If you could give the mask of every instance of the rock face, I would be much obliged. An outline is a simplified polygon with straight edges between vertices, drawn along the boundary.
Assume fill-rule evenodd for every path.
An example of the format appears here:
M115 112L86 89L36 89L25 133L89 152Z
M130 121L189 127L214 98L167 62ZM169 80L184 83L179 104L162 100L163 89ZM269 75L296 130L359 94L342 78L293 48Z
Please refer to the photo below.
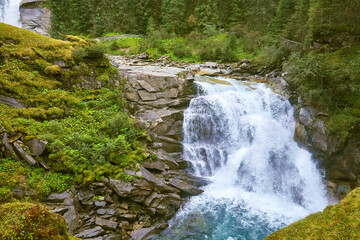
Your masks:
M61 214L65 219L67 223L69 233L81 238L85 239L97 237L101 239L130 239L130 234L133 239L147 239L167 227L166 221L172 217L180 207L183 200L180 193L185 190L190 195L195 195L203 192L194 185L200 186L205 184L201 181L190 177L180 171L153 173L141 167L138 172L128 171L135 179L129 182L119 179L105 179L101 182L96 182L86 186L72 188L62 193L52 193L44 203L54 212ZM178 184L171 184L176 180Z
M153 149L163 149L162 155L168 155L162 159L173 159L168 153L182 153L182 147L180 141L182 138L182 128L183 112L188 105L194 92L194 87L193 82L195 72L184 68L152 64L151 65L136 60L130 61L117 56L110 56L110 59L115 63L119 70L121 76L126 80L125 89L130 111L139 121L143 127L147 130L154 142ZM182 159L176 159L172 164L171 160L169 164L160 168L179 168L177 161Z
M20 13L22 25L22 28L33 31L37 33L49 36L48 31L50 29L51 21L51 11L43 6L43 3L47 1L45 0L22 0L20 8Z
M311 151L315 158L319 160L319 164L320 168L325 170L326 174L327 186L331 194L336 198L343 198L349 191L355 187L360 186L360 151L358 147L360 140L360 133L354 132L351 138L346 141L334 135L330 135L327 125L329 118L327 114L310 106L305 104L299 96L295 93L291 93L287 88L287 84L284 78L287 75L273 72L266 76L265 80L275 91L288 98L295 107L295 116L296 120L295 139L302 145Z

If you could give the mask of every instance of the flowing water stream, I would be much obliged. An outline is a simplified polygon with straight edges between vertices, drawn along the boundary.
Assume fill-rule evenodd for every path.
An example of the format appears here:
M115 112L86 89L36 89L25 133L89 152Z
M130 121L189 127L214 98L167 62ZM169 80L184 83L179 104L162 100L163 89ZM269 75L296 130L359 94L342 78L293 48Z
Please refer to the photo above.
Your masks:
M238 239L262 239L271 233L289 224L314 212L322 210L328 203L322 177L310 153L300 148L293 139L295 126L294 111L290 103L282 97L276 94L264 84L258 83L241 82L233 79L222 78L212 79L205 77L198 77L196 82L198 89L198 96L192 100L189 107L184 114L183 130L184 138L183 144L184 148L183 157L192 164L191 170L193 174L208 178L212 183L204 188L204 193L189 200L170 223L170 227L154 239L167 239L171 240L190 239L233 240Z
M21 0L0 0L0 22L1 22L12 25L17 27L21 27L20 16L20 8Z

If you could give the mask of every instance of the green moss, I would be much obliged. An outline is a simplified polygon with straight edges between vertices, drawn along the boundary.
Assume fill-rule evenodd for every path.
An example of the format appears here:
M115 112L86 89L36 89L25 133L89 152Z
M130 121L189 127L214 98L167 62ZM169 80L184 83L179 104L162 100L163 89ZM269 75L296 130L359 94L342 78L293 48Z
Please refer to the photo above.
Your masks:
M39 204L23 203L7 203L9 204L0 205L0 238L3 239L26 240L37 239L44 239L65 240L69 239L66 222L60 215L53 213L45 207Z
M0 24L0 41L4 42L0 47L4 61L0 61L0 94L15 98L27 107L18 109L0 104L0 121L7 131L22 133L23 139L37 137L48 141L47 152L39 158L49 167L50 171L28 167L18 163L12 162L23 172L10 171L5 168L11 160L3 160L0 164L0 176L4 176L4 180L0 194L3 199L11 199L11 191L18 183L34 189L40 197L48 195L51 191L61 191L75 183L84 184L107 177L120 177L127 178L126 174L118 174L125 168L131 168L142 162L145 157L145 143L146 135L136 123L127 116L123 109L124 101L119 93L121 87L109 86L110 80L117 72L104 56L103 47L73 36L66 36L71 42L55 40L21 29L4 24ZM88 90L77 87L83 79L96 79L101 81L105 87L97 90ZM53 62L62 61L66 66L63 71ZM76 51L84 51L84 55L77 58Z
M60 75L61 73L61 68L59 66L55 65L51 65L51 66L46 67L44 72L47 74L52 75Z
M358 188L349 193L346 198L341 201L338 205L329 206L322 212L313 214L271 235L266 238L266 240L278 240L285 239L290 240L321 239L343 239L345 240L360 239L360 188Z

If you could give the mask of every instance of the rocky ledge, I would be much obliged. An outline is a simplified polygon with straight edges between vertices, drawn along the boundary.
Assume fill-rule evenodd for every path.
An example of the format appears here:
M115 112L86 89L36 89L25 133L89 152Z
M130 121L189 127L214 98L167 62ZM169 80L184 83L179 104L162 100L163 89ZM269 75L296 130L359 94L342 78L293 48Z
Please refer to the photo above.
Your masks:
M156 166L149 163L147 169L141 166L138 172L128 171L127 173L134 176L135 180L128 182L123 180L109 179L105 179L101 182L93 183L87 186L72 188L62 193L52 193L44 203L54 212L61 214L65 219L68 225L68 229L69 233L83 239L131 239L138 240L147 239L151 236L158 233L168 226L166 222L172 217L182 204L184 197L199 194L203 191L198 188L205 183L202 179L197 179L179 171L167 170L162 171L164 166Z

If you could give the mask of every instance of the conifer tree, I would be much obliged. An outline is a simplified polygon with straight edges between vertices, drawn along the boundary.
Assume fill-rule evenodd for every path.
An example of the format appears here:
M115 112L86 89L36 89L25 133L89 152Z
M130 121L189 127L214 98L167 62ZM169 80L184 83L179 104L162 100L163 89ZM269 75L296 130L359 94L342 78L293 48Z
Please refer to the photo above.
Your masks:
M179 33L184 33L186 29L186 25L185 12L186 5L184 0L163 0L162 3L162 23L164 27L168 32Z

